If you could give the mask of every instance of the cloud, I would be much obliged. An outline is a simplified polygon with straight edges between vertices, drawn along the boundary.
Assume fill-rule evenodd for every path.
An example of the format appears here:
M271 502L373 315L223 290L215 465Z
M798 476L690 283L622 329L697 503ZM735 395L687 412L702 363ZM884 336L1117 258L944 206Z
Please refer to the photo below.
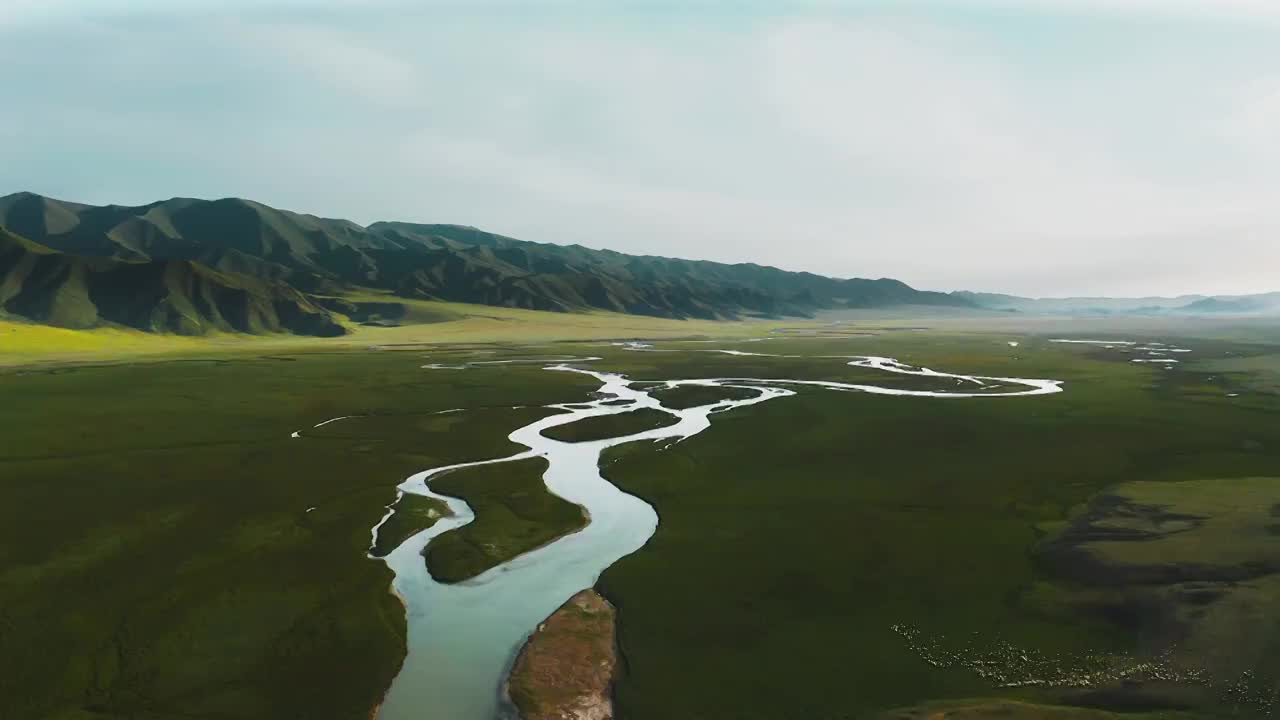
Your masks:
M877 217L873 235L907 241L913 250L955 266L956 246L969 250L967 274L997 286L1038 266L1055 267L1060 281L1082 267L1075 285L1088 285L1092 258L1128 267L1131 283L1151 280L1150 276L1134 277L1156 261L1184 282L1205 271L1203 247L1241 244L1240 238L1255 238L1239 250L1274 261L1280 254L1256 243L1255 235L1280 230L1280 215L1270 196L1279 175L1272 166L1259 178L1246 163L1215 179L1193 159L1189 168L1174 168L1164 157L1153 163L1129 146L1151 142L1140 136L1090 131L1105 126L1116 105L1147 122L1138 132L1158 135L1175 125L1199 143L1216 143L1222 117L1235 118L1233 138L1244 156L1255 155L1272 142L1265 128L1275 109L1269 95L1246 83L1224 98L1210 86L1131 108L1123 95L1131 79L1095 67L1090 83L1087 109L1063 107L1060 95L1021 85L1022 69L984 50L977 38L913 25L804 23L783 26L773 35L774 73L771 84L781 116L814 135L851 167L850 177L865 173L904 186L912 204L905 211ZM1194 107L1206 98L1215 101L1211 107Z
M1048 10L1063 11L1075 14L1096 14L1100 13L1146 17L1202 18L1239 20L1280 20L1280 6L1272 0L971 0L967 3L962 0L961 4L995 6L1023 10Z
M918 286L1059 294L1274 290L1270 269L1280 263L1280 212L1272 197L1280 182L1280 54L1270 29L1243 22L1228 29L1185 23L1176 31L1134 35L1113 13L1186 18L1193 11L1240 18L1264 8L1251 2L1029 1L1008 17L961 12L1014 6L997 0L941 4L934 0L903 13L901 4L867 3L865 12L826 10L821 3L763 4L750 13L557 13L540 6L515 17L452 4L282 4L208 16L196 2L177 10L114 10L91 22L52 18L19 31L0 30L0 68L40 67L6 79L11 109L0 118L0 190L30 188L86 201L141 202L170 195L247 196L290 209L356 218L465 222L528 239L727 261L753 261L840 275L899 277ZM1090 12L1088 23L1061 23L1059 13Z
M292 70L318 86L330 86L358 100L388 105L412 104L427 91L413 62L377 47L376 38L366 38L339 28L321 25L271 21L258 23L238 22L231 24L227 31L237 36L243 44L243 52L260 57L268 65L282 62L292 66Z

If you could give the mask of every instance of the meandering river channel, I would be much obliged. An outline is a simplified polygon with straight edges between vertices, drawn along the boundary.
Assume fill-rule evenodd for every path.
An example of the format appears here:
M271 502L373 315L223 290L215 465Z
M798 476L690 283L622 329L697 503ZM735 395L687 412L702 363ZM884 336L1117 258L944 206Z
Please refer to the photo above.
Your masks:
M679 442L709 428L715 414L793 394L801 387L902 396L949 398L1010 397L1061 393L1061 381L958 375L905 365L888 357L843 358L852 366L956 382L957 391L915 390L846 383L787 379L729 378L666 381L667 386L693 385L747 387L758 393L753 397L686 409L668 409L624 376L581 368L578 363L594 360L548 361L546 371L583 373L601 381L598 400L550 406L564 411L516 430L508 437L529 450L506 457L429 469L412 476L400 485L397 499L406 493L441 498L455 513L403 543L384 559L395 574L394 587L405 603L408 621L408 656L378 713L379 720L489 720L516 717L503 692L505 678L521 644L535 627L573 594L594 584L603 570L645 544L658 526L654 508L603 479L597 466L602 452L613 445L641 440ZM539 455L550 463L543 479L552 492L587 509L591 521L584 529L490 570L469 581L452 585L435 582L428 573L421 552L433 537L470 522L475 516L463 501L431 492L430 478L463 467L507 462ZM542 436L542 430L596 416L627 412L640 408L658 409L680 418L676 424L627 436L591 442L565 443ZM374 541L383 522L396 511L394 503L372 533ZM465 365L427 365L431 369L466 369ZM627 405L604 403L627 399Z

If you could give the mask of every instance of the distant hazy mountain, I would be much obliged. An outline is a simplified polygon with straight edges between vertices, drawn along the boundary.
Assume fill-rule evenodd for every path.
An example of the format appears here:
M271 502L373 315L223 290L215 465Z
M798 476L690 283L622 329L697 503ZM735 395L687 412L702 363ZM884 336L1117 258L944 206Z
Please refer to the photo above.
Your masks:
M1280 314L1280 293L1233 296L1184 295L1173 297L1110 298L1104 297L1031 298L1000 294L959 291L951 295L971 302L982 309L1046 314L1103 315L1116 314L1139 315L1173 315L1228 314L1247 315Z
M1218 296L1203 298L1179 308L1179 312L1213 314L1280 314L1280 293L1267 293L1263 294L1240 296Z
M138 206L91 206L20 193L0 198L0 227L9 230L0 270L0 310L41 322L78 327L110 322L151 330L200 333L210 329L267 330L328 334L338 328L328 313L338 305L313 299L363 287L390 290L399 296L561 311L596 309L677 318L803 315L825 308L921 304L972 307L974 303L961 296L919 291L895 280L838 279L750 264L730 264L628 255L611 251L521 241L462 226L380 222L366 228L352 222L292 213L238 198L209 201L179 198ZM59 268L48 277L31 275L33 266ZM236 295L235 308L212 300Z

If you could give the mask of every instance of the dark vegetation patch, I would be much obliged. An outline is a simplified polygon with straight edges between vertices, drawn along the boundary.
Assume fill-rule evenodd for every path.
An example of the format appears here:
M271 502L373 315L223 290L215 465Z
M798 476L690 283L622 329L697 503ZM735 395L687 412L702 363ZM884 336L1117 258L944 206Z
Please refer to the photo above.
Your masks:
M752 398L759 395L761 391L738 387L717 387L697 385L685 385L672 388L663 388L650 392L651 396L659 400L665 407L678 410L714 404L726 400L739 400Z
M385 557L406 540L419 532L430 528L440 519L451 515L448 505L440 499L410 494L406 494L395 504L395 511L379 529L377 540L372 549L372 554L376 557Z
M1176 664L1201 671L1203 692L1238 703L1258 716L1274 709L1280 686L1275 679L1280 663L1280 621L1271 618L1280 607L1280 549L1275 542L1275 521L1268 509L1280 494L1280 478L1260 477L1164 482L1133 482L1120 485L1090 502L1089 509L1041 546L1041 555L1051 573L1072 583L1075 603L1081 606L1108 599L1145 607L1130 620L1155 650L1164 645ZM1113 707L1128 701L1185 703L1185 692L1151 683L1146 686L1101 686L1094 694ZM1135 531L1128 534L1097 534L1097 528L1123 528ZM1129 512L1134 507L1145 508L1140 514Z
M88 717L103 718L335 718L365 720L397 671L405 650L403 609L389 592L391 572L366 556L373 527L405 477L424 468L520 451L505 435L544 411L512 411L510 405L573 401L596 389L596 383L571 374L520 368L447 374L422 371L414 354L386 353L302 355L283 372L277 361L248 359L217 363L162 363L79 368L67 373L0 374L0 635L0 715L6 718ZM342 415L370 415L313 429L313 424ZM434 411L465 406L469 413L435 416Z
M543 436L565 442L585 442L626 436L657 428L669 426L678 422L678 418L672 414L650 408L643 408L633 411L607 415L589 417L575 422L550 428L542 431Z
M1093 498L1087 511L1078 515L1066 528L1040 545L1039 553L1055 574L1086 585L1169 584L1200 581L1232 582L1280 572L1280 549L1269 536L1273 521L1268 509L1273 499L1280 496L1280 478L1263 477L1185 481L1176 483L1131 482Z
M338 297L316 297L316 303L327 310L344 314L352 321L364 324L379 324L394 325L408 315L408 308L404 303L396 302L363 302L353 301Z
M464 500L475 512L476 518L472 522L434 537L424 550L427 567L432 577L441 582L460 582L583 527L588 523L583 508L551 493L541 479L548 465L543 457L522 460L455 470L431 481L430 486L434 491Z

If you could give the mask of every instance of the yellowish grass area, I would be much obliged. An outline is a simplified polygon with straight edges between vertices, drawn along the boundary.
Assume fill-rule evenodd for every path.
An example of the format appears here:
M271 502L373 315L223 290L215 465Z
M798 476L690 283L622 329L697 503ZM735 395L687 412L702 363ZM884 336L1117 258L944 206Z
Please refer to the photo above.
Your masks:
M567 340L656 339L703 337L725 338L762 336L772 329L812 324L807 321L728 321L674 320L605 312L559 313L486 306L399 299L372 295L353 299L393 300L410 306L407 324L394 327L351 325L352 334L338 338L314 338L285 335L258 336L222 333L196 337L156 334L118 328L74 330L0 320L0 366L55 362L86 362L180 355L338 350L415 344L530 343Z
M86 355L120 355L149 352L170 352L201 347L209 344L209 339L150 334L128 329L106 328L90 330L75 330L18 322L0 320L0 363L10 364L44 357Z
M339 340L360 344L389 344L401 342L456 343L489 342L528 342L625 338L732 337L762 334L785 323L766 321L740 321L726 322L656 318L605 312L561 313L448 303L428 303L421 301L405 301L413 310L415 305L425 306L434 312L454 316L444 321L395 327L355 326L353 334Z

